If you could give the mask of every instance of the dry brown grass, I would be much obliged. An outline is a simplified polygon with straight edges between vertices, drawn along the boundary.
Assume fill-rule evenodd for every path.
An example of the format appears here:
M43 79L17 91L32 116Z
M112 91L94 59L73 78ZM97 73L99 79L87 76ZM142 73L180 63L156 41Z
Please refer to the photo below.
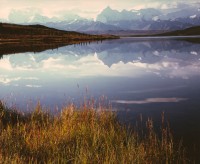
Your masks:
M8 110L3 103L0 103L0 161L3 163L138 163L145 164L166 163L186 163L186 160L183 148L175 144L168 127L161 126L161 135L160 137L155 133L152 120L148 119L146 122L146 128L142 130L143 132L141 136L141 129L137 131L138 127L130 129L119 123L116 117L115 113L102 109L96 110L91 107L84 106L83 108L78 109L73 105L66 106L59 115L52 115L47 112L43 112L41 106L38 104L34 112L24 115L17 112Z

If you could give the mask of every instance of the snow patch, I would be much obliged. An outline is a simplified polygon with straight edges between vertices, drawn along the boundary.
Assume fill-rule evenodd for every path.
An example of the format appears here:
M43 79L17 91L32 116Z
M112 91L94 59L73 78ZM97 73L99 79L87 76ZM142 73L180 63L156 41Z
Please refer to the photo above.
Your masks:
M76 19L72 21L67 24L72 24L76 22L78 20Z
M31 16L29 19L28 23L29 21L29 23L33 21L35 17L36 16Z
M159 52L158 51L154 51L153 53L155 56L159 56Z
M132 9L131 12L133 12L137 13L138 11L139 10Z
M151 19L154 21L155 21L159 20L159 16L156 16Z

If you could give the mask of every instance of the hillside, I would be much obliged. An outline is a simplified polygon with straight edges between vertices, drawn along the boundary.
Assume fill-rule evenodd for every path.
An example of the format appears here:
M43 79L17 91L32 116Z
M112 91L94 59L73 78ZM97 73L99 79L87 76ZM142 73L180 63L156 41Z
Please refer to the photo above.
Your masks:
M0 23L0 56L7 54L17 53L28 52L38 52L50 49L59 48L57 47L73 44L79 44L79 43L95 41L109 39L114 39L118 38L118 37L110 35L92 35L69 31L58 30L53 28L49 28L41 25L18 25L14 24Z
M200 35L200 26L194 26L196 27L192 27L182 30L178 30L170 32L168 32L155 35L157 36L189 36L196 35Z
M108 39L112 39L116 38L116 37L109 35L91 35L75 32L71 31L67 31L59 30L53 28L49 28L41 25L18 25L14 24L0 23L0 38L2 43L2 41L6 41L9 39L10 41L14 41L22 39L38 41L47 41L45 42L52 41L60 42L67 41L71 41L78 40L76 41L85 40L95 40Z

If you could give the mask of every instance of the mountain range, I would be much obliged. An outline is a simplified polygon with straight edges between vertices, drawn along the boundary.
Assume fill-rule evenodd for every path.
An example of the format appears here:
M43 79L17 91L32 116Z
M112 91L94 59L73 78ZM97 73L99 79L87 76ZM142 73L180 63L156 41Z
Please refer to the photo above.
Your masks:
M111 33L114 31L140 30L156 30L154 31L161 30L167 31L184 29L190 27L200 25L200 5L198 4L196 5L181 5L176 8L166 9L159 9L149 8L137 10L125 10L120 11L112 9L109 7L107 7L102 11L98 14L95 20L84 18L75 14L70 13L70 12L66 14L61 17L54 17L50 18L39 13L22 13L18 11L12 11L9 16L7 22L17 23L24 24L41 24L50 27L56 28L62 30L71 30L80 32L91 33ZM1 22L6 20L0 20Z
M182 66L188 66L186 65L196 62L194 61L199 61L200 47L198 44L193 44L189 42L184 41L170 40L165 40L155 39L154 41L144 40L138 40L134 42L131 39L130 41L125 38L123 39L115 40L115 42L109 40L98 44L94 42L86 45L72 45L61 47L57 49L53 50L47 50L47 51L35 54L28 52L27 54L23 55L17 57L17 59L15 55L9 57L11 61L12 59L12 64L16 66L24 66L26 65L31 66L31 65L36 67L41 65L39 63L46 61L51 58L58 62L60 62L64 65L75 63L82 58L85 58L96 55L96 56L105 66L111 67L121 62L126 64L131 62L135 63L139 62L142 63L153 64L161 62L160 61L167 60L176 62L180 61ZM188 54L192 54L189 58ZM21 61L26 61L30 63L28 63ZM94 60L89 62L95 62Z

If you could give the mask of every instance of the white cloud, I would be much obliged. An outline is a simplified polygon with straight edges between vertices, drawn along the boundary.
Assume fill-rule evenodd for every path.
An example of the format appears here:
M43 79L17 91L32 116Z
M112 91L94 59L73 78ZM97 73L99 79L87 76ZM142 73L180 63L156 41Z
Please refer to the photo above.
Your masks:
M185 101L189 99L185 98L178 98L174 97L172 98L148 98L144 100L112 100L111 103L126 104L142 104L157 103L171 103L169 102L173 103L176 103L181 101Z
M0 83L7 85L8 85L15 82L22 80L32 80L30 81L36 80L40 80L38 78L34 77L24 77L26 78L20 77L12 77L7 75L5 76L6 75L2 76L1 74L0 79Z
M197 17L197 15L194 15L190 16L191 19L193 19Z
M34 17L35 15L40 14L42 15L42 11L40 9L36 8L25 8L21 9L12 9L10 12L8 16L9 21L15 23L26 23L30 21L30 19Z
M166 9L172 7L176 7L178 3L187 3L192 4L190 3L199 2L196 0L190 0L190 2L189 2L185 0L175 0L177 1L169 0L165 0L161 1L157 0L145 0L141 1L137 0L133 1L129 0L96 0L72 0L41 0L35 0L31 1L23 0L18 1L14 0L1 0L0 11L1 18L7 18L11 10L19 10L23 13L27 12L27 9L33 9L33 12L36 8L37 9L46 16L50 17L59 16L60 16L59 12L64 11L70 11L84 17L95 18L98 13L102 11L105 7L109 6L112 8L119 10L126 9L130 10L131 9L139 9L149 7L160 8ZM29 10L28 13L26 14L29 14Z
M200 75L200 60L192 61L187 61L179 59L170 58L166 57L161 60L154 63L146 63L142 60L125 63L121 61L117 63L113 64L109 67L108 65L98 58L99 54L90 54L86 56L68 55L46 56L47 54L41 52L40 56L34 58L34 56L25 54L21 54L10 56L5 56L0 62L0 82L5 84L6 83L11 83L12 81L16 81L19 77L23 80L40 80L52 78L52 76L56 76L58 78L66 78L70 77L77 78L89 76L92 77L96 76L125 77L132 77L132 78L145 76L151 74L156 74L154 75L170 78L176 78L176 77L185 79L189 78L193 76ZM25 58L26 56L26 60L20 60ZM156 51L155 54L159 54ZM194 52L191 53L194 54Z
M158 51L154 51L153 53L155 56L159 56L159 52Z
M194 51L189 52L193 55L197 55L199 54L195 51Z
M43 86L39 85L34 85L28 84L30 85L26 85L26 87L33 88L41 88Z
M135 93L133 94L142 93L148 93L155 92L159 92L163 91L161 92L166 91L173 91L177 89L186 88L186 86L185 85L182 85L178 86L169 87L161 88L154 88L142 90L143 89L131 91L122 92L125 93Z
M0 77L0 83L8 85L9 83L21 80L21 78L19 77L12 78L6 77Z
M12 67L10 63L9 58L5 58L2 60L0 60L0 68L6 70L12 70Z
M27 80L39 80L39 78L35 77L27 77L23 79Z

